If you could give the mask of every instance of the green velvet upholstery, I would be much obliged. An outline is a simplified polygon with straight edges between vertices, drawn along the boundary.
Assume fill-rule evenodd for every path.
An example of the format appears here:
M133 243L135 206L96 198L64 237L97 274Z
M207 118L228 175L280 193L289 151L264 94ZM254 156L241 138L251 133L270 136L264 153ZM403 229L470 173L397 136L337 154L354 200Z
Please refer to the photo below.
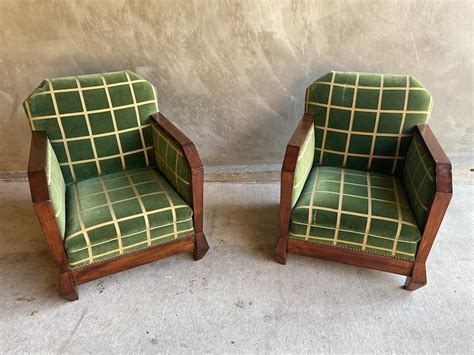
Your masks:
M400 258L412 260L416 254L417 244L421 237L420 231L412 211L401 180L396 177L373 172L326 166L317 166L312 168L311 172L305 184L301 195L292 211L289 238L340 247Z
M46 173L49 196L55 215L59 230L62 238L64 238L66 221L66 186L61 171L59 163L48 139L46 154L47 154L46 165Z
M156 90L152 84L130 71L50 79L44 80L39 86L24 102L24 108L31 124L32 130L46 131L61 167L66 184L123 170L154 165L153 144L149 116L158 111Z
M194 234L193 223L193 212L190 206L191 195L190 170L180 147L163 132L151 128L150 115L158 111L156 89L152 84L130 71L51 79L46 80L24 101L24 107L33 130L45 131L48 137L47 160L46 170L50 198L71 268L78 268Z
M294 176L292 196L292 207L295 205L303 189L306 180L311 170L313 164L314 154L315 135L314 134L314 127L315 126L311 127L299 152L295 169Z
M403 176L404 185L413 211L419 226L423 230L426 224L428 214L428 210L435 193L435 173L434 164L427 152L418 134L415 134L409 148L404 167Z
M137 168L97 177L70 184L67 188L67 206L66 211L67 223L64 243L70 265L74 268L86 266L90 264L194 234L192 217L193 213L191 208L176 192L163 176L155 168Z
M315 116L315 152L314 165L333 166L401 175L404 160L411 140L413 127L418 124L426 123L431 109L431 95L416 79L410 76L343 72L332 72L321 77L308 87L306 93L306 107L305 111Z
M191 179L191 171L188 163L183 154L182 148L177 144L165 133L161 129L153 124L152 130L155 160L159 170L167 179L185 201L191 204L191 187L190 183Z

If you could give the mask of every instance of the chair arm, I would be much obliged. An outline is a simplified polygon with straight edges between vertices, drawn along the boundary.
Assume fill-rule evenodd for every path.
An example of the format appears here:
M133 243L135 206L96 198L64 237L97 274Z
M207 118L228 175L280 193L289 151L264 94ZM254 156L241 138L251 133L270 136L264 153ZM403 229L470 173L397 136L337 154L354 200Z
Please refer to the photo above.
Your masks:
M29 162L28 167L28 177L33 204L46 240L50 248L51 252L61 271L68 271L69 267L63 244L63 240L65 228L65 208L66 189L62 173L54 152L45 132L41 131L32 131Z
M305 113L295 130L288 143L282 167L281 178L280 211L281 234L287 237L291 210L300 194L313 163L314 155L314 119L312 115Z
M428 125L417 125L415 129L412 141L409 148L406 159L403 172L403 182L413 211L422 232L422 237L418 248L415 263L425 263L452 196L452 184L451 163L441 147L432 131Z
M314 146L315 142L314 127L314 117L306 113L301 120L289 142L287 147L282 169L282 175L292 175L291 198L291 207L293 207L302 191L305 182L312 168L314 157Z
M33 204L46 201L49 201L49 193L47 183L46 171L47 159L47 149L48 139L46 133L42 131L32 131L28 171L28 176Z
M301 148L304 144L311 130L314 129L314 117L306 112L300 121L288 143L282 167L282 171L291 172L295 172L297 166L298 160L298 156Z
M65 183L58 160L45 132L33 131L31 140L30 157L28 168L28 175L33 204L50 201L61 236L64 238L66 214L65 216L66 202L66 187Z
M193 209L194 217L195 233L202 232L203 189L204 175L203 166L199 155L193 142L161 113L154 113L151 120L153 131L154 150L157 166L159 170L168 180L184 200L190 204ZM169 150L171 146L175 153L170 155Z

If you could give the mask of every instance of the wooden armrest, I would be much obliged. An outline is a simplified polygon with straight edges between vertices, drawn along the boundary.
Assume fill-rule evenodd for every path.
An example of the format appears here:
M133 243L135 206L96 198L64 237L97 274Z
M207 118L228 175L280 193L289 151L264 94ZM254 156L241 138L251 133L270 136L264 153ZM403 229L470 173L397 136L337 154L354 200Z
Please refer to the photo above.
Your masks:
M431 129L427 124L423 125L417 125L415 131L420 137L427 152L431 159L435 169L435 176L436 192L445 193L452 193L452 172L451 174L452 167L449 159L443 150Z
M294 178L294 174L300 150L306 138L309 131L314 124L314 118L312 115L305 113L295 130L287 146L282 168L281 177L280 204L280 238L287 238L288 234L290 216L292 207L292 198ZM279 253L286 253L286 243L283 250Z
M43 234L50 248L52 254L61 272L69 271L69 266L65 252L61 235L57 224L53 207L51 203L48 188L46 171L47 159L47 151L48 139L45 131L32 131L30 153L28 168L28 177L33 204L41 226L43 231Z
M193 208L194 216L194 225L196 233L202 232L203 228L203 193L204 171L202 162L193 142L161 113L156 113L152 115L151 122L164 132L175 142L182 148L184 157L189 165L191 172L190 180L192 198L191 199L191 207Z
M203 168L202 162L192 141L172 123L161 113L156 113L152 115L152 124L156 125L162 130L182 148L185 157L189 165L191 170Z
M32 131L28 171L28 176L31 194L33 203L38 203L50 200L47 182L46 170L47 158L47 134L43 131Z
M282 171L289 172L293 173L295 170L299 152L301 147L305 140L309 131L314 124L314 117L306 112L296 128L287 146L282 168Z

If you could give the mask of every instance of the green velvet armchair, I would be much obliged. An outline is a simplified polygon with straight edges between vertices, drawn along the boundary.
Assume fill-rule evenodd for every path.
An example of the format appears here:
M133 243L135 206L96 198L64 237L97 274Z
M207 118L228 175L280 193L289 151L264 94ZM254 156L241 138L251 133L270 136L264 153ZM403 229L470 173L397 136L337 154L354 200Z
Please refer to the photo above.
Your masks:
M332 260L408 276L404 288L414 290L426 284L426 260L452 195L451 165L426 122L430 114L432 103L431 95L417 80L410 76L341 72L331 72L318 79L306 89L305 114L288 144L282 170L281 183L280 234L273 256L278 263L285 264L287 252Z
M78 299L76 285L185 251L193 251L195 260L201 259L209 248L203 232L202 210L203 206L203 166L193 143L158 111L156 89L152 84L130 71L119 72L44 80L24 102L24 107L33 131L28 172L33 203L46 239L59 269L59 294L70 301Z

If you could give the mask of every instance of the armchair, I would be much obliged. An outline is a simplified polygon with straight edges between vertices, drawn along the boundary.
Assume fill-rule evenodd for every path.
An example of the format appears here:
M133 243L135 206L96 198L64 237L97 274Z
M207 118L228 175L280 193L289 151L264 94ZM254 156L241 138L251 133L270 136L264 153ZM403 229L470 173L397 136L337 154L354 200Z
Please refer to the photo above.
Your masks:
M288 252L365 267L407 276L405 286L406 290L414 290L426 284L426 261L452 195L451 165L427 123L431 108L431 96L416 79L410 76L336 72L331 72L318 79L307 88L305 113L288 144L281 173L280 218L280 235L274 250L274 260L285 265Z
M196 260L202 259L209 247L203 232L203 166L193 143L159 112L155 88L152 84L129 71L44 80L23 104L32 129L32 135L28 175L33 204L46 240L59 270L59 294L69 301L78 300L77 285L114 273L186 251L192 251Z

